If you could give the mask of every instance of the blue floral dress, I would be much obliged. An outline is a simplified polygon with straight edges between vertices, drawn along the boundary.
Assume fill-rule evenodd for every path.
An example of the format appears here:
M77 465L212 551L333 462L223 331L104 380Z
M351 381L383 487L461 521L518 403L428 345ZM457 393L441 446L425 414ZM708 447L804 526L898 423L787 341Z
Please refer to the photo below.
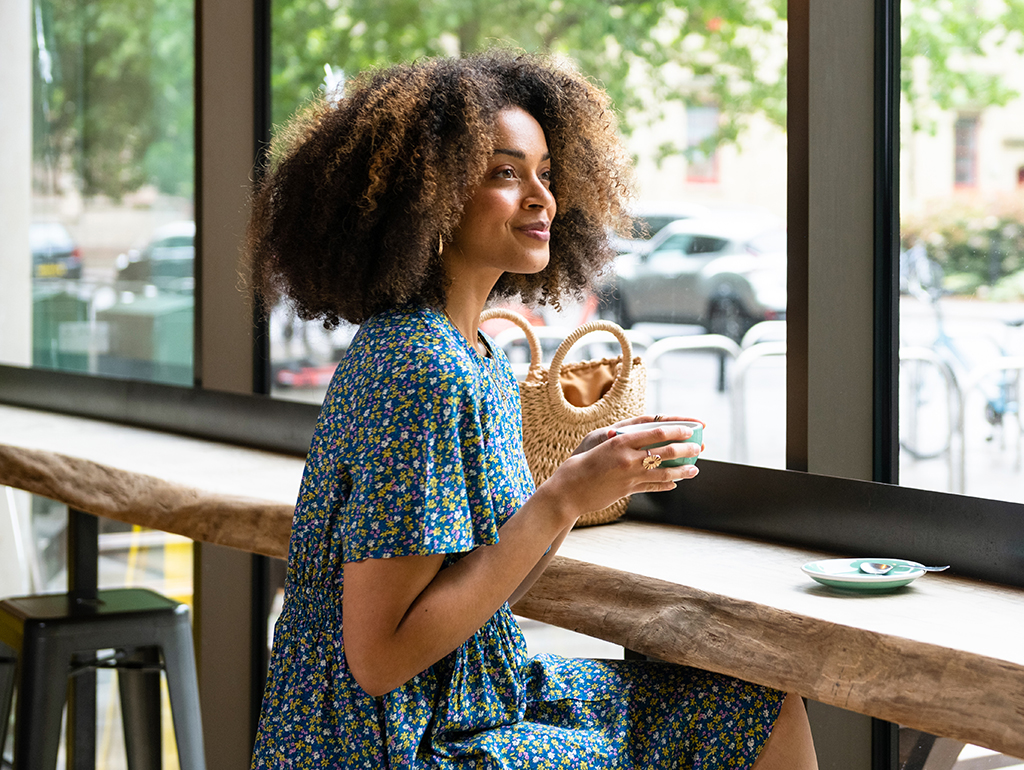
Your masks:
M528 659L522 634L507 604L458 649L396 690L376 699L363 692L347 669L342 636L343 563L413 554L444 554L449 565L474 548L498 542L498 529L532 493L533 485L522 453L518 388L507 360L497 347L491 357L481 357L441 315L423 308L396 310L365 322L328 389L310 449L293 522L284 608L278 621L252 768L334 769L435 768L592 770L598 768L746 768L752 764L773 726L783 695L773 690L689 668L646 662L573 660L544 655Z

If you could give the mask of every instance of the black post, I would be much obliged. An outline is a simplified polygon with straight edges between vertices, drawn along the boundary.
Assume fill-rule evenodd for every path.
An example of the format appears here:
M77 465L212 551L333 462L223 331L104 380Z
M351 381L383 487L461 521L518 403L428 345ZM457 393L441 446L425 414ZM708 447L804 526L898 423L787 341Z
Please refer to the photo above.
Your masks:
M254 70L253 95L253 136L255 151L253 162L254 181L258 182L263 175L271 141L272 108L270 84L271 70L271 0L254 0L253 11ZM253 296L253 315L252 358L253 394L270 395L271 378L268 308L264 307L261 297Z
M882 720L873 718L871 731L872 737L872 770L896 770L899 766L899 730L898 725Z
M98 588L98 521L96 517L78 510L68 508L67 547L68 592L72 599L78 603L85 604L96 600Z
M70 601L86 612L94 606L98 596L98 521L96 517L69 507L68 514L67 541L68 596ZM67 743L68 757L66 765L70 770L95 770L96 748L96 675L94 671L87 671L79 674L70 680L67 722Z
M874 182L874 362L873 481L898 484L899 441L898 430L899 316L899 119L900 10L898 0L876 0Z
M898 0L875 0L874 197L874 292L873 481L898 484L899 454L898 384L899 368L899 170L900 8ZM899 755L899 732L898 725L872 718L872 770L897 770Z

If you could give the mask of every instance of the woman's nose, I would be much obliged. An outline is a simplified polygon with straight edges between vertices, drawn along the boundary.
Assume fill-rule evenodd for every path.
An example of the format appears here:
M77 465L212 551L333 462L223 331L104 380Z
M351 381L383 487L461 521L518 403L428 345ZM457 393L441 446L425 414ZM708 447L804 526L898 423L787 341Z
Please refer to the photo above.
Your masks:
M524 202L528 208L547 208L555 205L555 200L548 186L539 179L535 178L532 183Z

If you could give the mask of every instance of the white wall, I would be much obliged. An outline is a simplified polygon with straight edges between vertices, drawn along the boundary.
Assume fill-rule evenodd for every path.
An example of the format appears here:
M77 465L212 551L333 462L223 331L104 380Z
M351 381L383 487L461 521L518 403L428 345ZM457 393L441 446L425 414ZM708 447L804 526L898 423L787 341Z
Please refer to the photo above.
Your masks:
M736 144L725 145L718 150L718 182L686 182L687 166L685 158L677 155L663 161L660 165L655 162L654 150L664 142L685 143L686 113L682 104L663 105L666 118L655 127L636 131L628 142L629 149L637 156L637 171L642 201L682 201L712 205L728 204L759 207L785 219L786 213L787 162L787 143L785 131L762 116L753 116Z
M0 5L0 81L0 180L0 363L27 365L31 364L31 273L28 228L31 213L30 204L31 118L31 93L31 0L4 0Z

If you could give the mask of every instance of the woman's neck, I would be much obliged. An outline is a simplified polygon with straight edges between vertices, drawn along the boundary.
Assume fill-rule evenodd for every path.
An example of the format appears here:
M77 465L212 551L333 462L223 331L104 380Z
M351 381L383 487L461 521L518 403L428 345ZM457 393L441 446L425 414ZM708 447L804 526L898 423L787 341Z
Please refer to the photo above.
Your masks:
M471 313L463 312L456 315L457 308L449 311L449 307L442 308L442 312L446 319L457 332L466 339L469 345L481 355L486 356L488 352L478 333L480 312Z
M482 355L487 355L487 351L478 333L481 314L497 278L488 274L484 276L482 270L476 272L465 270L452 276L452 270L449 264L448 271L451 280L447 294L446 305L441 309L449 322L467 341L470 345Z

